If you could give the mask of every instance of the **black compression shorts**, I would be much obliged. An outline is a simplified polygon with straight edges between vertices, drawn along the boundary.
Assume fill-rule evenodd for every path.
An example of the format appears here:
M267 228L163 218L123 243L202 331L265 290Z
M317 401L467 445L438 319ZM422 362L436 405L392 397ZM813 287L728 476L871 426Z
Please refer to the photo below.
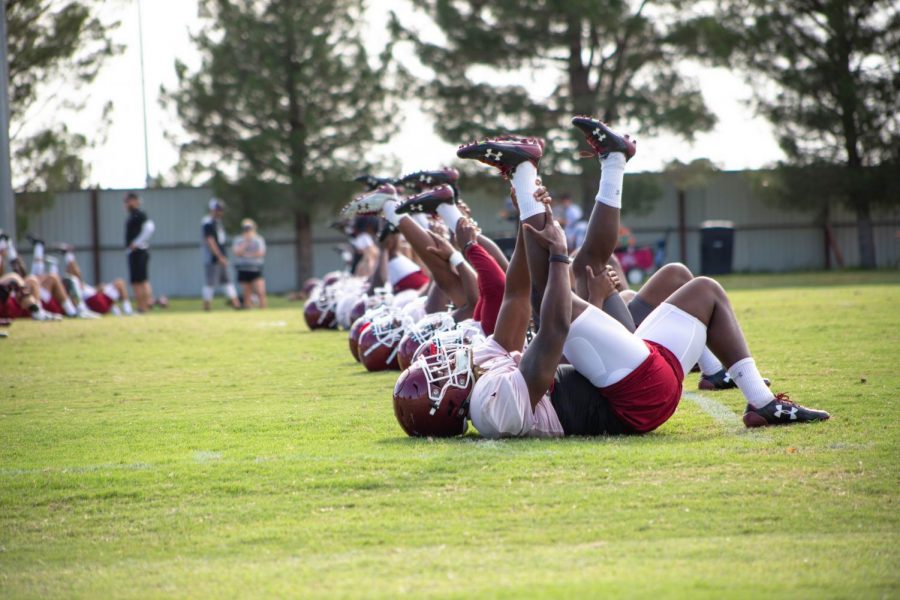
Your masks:
M579 373L570 365L560 365L557 369L553 389L550 395L550 399L562 426L566 436L583 436L616 435L631 433L630 429L613 413L608 403L599 390L589 380Z

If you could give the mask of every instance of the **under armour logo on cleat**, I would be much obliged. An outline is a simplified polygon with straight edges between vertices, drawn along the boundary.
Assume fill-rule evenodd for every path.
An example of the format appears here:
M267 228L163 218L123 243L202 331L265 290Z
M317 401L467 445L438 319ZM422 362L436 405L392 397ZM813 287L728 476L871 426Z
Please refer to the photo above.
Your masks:
M777 418L781 418L781 416L785 414L789 416L790 420L796 420L797 416L796 415L798 411L797 407L790 407L790 411L786 411L783 409L783 405L776 405L775 408L776 409L774 415Z
M421 175L420 178L420 182L427 183L425 184L429 184L432 182L433 178L429 175L430 176Z
M604 141L606 137L607 137L605 133L602 133L600 128L594 128L596 129L592 132L595 137L600 141Z
M490 148L486 150L485 157L489 160L493 159L499 161L503 153L500 151L494 151Z
M422 204L416 204L411 206L411 209L415 211L422 212L423 208Z

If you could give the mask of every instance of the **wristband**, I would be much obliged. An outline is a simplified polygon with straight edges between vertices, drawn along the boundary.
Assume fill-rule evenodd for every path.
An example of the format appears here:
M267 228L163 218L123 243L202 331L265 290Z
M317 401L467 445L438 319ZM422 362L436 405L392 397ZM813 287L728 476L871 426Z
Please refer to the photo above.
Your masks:
M549 258L549 262L557 262L561 263L570 264L572 259L567 255L561 254L552 254Z
M478 243L477 240L471 240L464 245L462 249L464 253L468 251L468 249L469 249Z
M450 256L448 260L452 267L458 267L459 264L466 262L461 252L455 250Z

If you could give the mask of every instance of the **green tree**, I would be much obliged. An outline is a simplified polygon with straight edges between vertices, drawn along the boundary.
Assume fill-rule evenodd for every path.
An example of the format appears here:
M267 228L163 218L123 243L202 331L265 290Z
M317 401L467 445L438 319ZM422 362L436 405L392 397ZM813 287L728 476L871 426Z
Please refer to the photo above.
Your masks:
M664 129L691 139L696 132L710 129L714 122L695 83L678 72L679 47L670 38L678 19L664 14L669 2L657 8L654 19L646 15L646 1L636 6L626 0L548 0L528 3L510 0L410 0L440 28L441 36L423 32L395 16L391 22L396 39L412 43L422 64L430 71L413 90L435 117L440 136L457 143L506 131L547 137L553 169L579 172L582 200L589 205L596 190L596 168L583 168L562 157L574 157L576 148L588 149L585 141L568 125L572 114L591 114L615 125L633 127L647 135ZM534 78L554 85L550 94L540 98L532 92Z
M389 47L376 67L363 45L360 30L364 8L360 0L202 0L201 6L208 19L205 27L195 38L202 62L197 72L189 72L185 64L177 63L178 89L163 92L164 102L173 105L189 138L180 147L183 164L192 179L204 178L262 220L292 221L297 235L296 270L298 285L312 273L312 222L318 209L328 209L347 199L347 188L340 184L364 166L367 149L393 132L391 106L382 80L388 67Z
M758 110L772 122L788 161L772 175L780 180L771 187L778 191L784 205L807 208L818 206L821 211L830 201L839 200L856 213L861 267L876 267L872 209L877 204L900 204L897 191L900 168L900 8L894 0L785 0L777 3L764 0L729 0L720 4L716 14L698 19L686 28L685 40L700 41L694 50L717 63L742 68L755 91L754 102Z
M88 174L88 167L80 156L93 141L81 133L70 131L64 122L43 123L47 115L80 110L87 98L85 87L93 81L106 60L122 49L110 40L109 32L119 23L104 21L98 14L103 2L98 0L7 0L5 14L7 21L11 121L10 136L14 188L20 192L60 191L80 188Z

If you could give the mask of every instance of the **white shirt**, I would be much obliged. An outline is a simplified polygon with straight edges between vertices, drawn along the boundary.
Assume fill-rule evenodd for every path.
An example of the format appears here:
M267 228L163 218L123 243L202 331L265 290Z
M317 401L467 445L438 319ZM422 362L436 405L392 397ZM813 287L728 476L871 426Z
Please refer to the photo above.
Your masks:
M527 383L518 368L522 353L506 351L491 335L487 340L473 348L473 362L477 368L486 370L475 383L470 399L469 415L473 424L482 436L490 438L530 436L535 437L559 437L565 434L547 393L532 410Z

